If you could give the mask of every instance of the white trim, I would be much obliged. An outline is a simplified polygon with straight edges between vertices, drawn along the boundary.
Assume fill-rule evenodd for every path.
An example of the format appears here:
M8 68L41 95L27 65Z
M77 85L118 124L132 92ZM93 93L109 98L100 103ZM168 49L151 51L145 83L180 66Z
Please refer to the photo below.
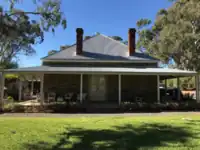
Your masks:
M180 70L176 69L157 68L128 68L104 67L55 67L43 66L39 66L37 67L26 68L12 69L4 70L5 73L22 74L22 73L31 74L47 73L58 74L82 74L80 73L87 74L95 74L93 73L102 74L118 74L137 75L165 75L174 76L172 75L179 76L190 76L197 75L197 72L193 71Z
M19 79L19 85L18 96L18 100L21 101L22 99L22 82L20 77Z
M118 77L118 95L119 101L119 105L121 105L121 74L119 74Z
M33 96L34 85L34 81L32 76L31 87L31 96Z
M80 103L84 102L83 101L83 96L82 98L83 92L83 74L81 74L80 77Z
M79 59L68 59L70 60L62 59L51 59L41 60L44 62L64 62L62 63L67 62L71 62L71 63L75 62L79 62L83 63L86 62L101 63L106 63L104 62L109 63L114 63L118 62L123 63L157 63L158 65L158 60L132 60L127 58L127 60L99 60L91 59L93 60L81 59L83 60Z
M160 77L161 76L157 75L157 98L159 104L160 102Z
M15 74L20 72L21 73L27 74L30 73L34 73L38 72L36 73L57 74L82 74L80 73L87 74L106 74L111 75L115 74L115 75L120 73L126 75L142 75L146 76L151 75L157 75L166 76L164 75L171 76L179 76L183 77L192 76L196 75L198 73L183 73L167 72L169 73L163 72L159 72L161 73L157 72L153 73L154 72L86 72L72 71L68 72L62 71L58 72L60 71L14 71L16 72L12 71L8 71L5 73L11 74Z
M6 73L19 73L17 74L24 73L34 74L41 73L45 73L43 72L50 73L55 73L57 74L62 73L66 74L70 73L81 74L81 73L85 74L89 73L93 74L95 73L100 74L98 73L107 74L119 74L142 75L169 75L174 76L172 75L183 76L190 76L195 75L198 73L194 71L181 70L177 69L159 68L137 68L111 67L59 67L41 66L37 66L35 67L31 67L15 69L8 69L3 71Z

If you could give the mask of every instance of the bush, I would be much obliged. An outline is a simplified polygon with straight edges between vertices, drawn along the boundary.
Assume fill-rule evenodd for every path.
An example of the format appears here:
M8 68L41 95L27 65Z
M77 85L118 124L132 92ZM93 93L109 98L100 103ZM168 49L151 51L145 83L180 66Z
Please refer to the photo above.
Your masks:
M30 105L28 106L20 105L16 103L7 103L9 104L4 105L4 112L21 113L38 113L42 112L49 113L73 113L82 112L84 111L82 105L77 105L79 104L71 106L70 106L66 104L48 104L43 106L39 105Z
M8 103L9 102L14 102L14 101L13 97L9 96L7 98Z
M174 101L162 103L149 103L141 102L137 103L129 102L125 102L121 103L121 111L126 112L152 112L169 111L195 111L200 110L200 103L196 102L198 101L193 101L189 100L191 101L174 102Z
M13 103L8 103L4 105L4 111L7 112L12 112L13 108L14 110L15 104Z

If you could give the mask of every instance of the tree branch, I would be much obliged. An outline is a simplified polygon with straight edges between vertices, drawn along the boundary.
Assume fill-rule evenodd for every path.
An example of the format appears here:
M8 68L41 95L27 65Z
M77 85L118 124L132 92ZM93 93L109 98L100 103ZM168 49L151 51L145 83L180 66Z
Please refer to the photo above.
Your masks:
M39 12L15 12L13 13L12 13L8 15L9 17L14 15L25 14L39 15L43 13Z

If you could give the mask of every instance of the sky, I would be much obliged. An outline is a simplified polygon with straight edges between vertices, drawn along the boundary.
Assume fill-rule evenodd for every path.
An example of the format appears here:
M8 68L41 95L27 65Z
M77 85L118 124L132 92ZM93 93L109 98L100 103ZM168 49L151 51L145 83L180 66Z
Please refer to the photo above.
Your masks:
M136 27L136 23L139 19L144 18L150 19L154 21L156 17L156 13L162 8L167 8L170 6L170 2L167 0L62 0L62 4L61 8L64 13L67 20L67 29L63 30L61 26L55 29L55 34L49 33L45 33L44 42L33 47L36 49L36 54L32 56L20 56L19 61L20 67L37 66L41 64L40 58L46 56L49 50L59 50L61 45L70 45L75 43L76 31L75 33L76 28L80 27L84 29L84 35L94 35L97 31L105 35L112 36L116 35L122 37L125 41L127 38L128 28ZM17 7L27 10L33 10L35 5L30 5L30 0L24 0L24 2ZM5 0L0 0L0 4L5 2Z

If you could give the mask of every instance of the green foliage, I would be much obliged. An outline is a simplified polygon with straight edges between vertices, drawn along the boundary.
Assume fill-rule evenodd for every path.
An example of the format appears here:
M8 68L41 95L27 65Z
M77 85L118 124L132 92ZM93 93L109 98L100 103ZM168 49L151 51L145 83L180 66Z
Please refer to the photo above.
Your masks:
M126 40L122 42L126 45L128 45L128 41Z
M63 45L61 46L60 47L60 51L63 50L64 50L70 47L70 45Z
M111 36L111 38L117 41L118 41L122 42L123 40L124 39L119 36Z
M3 61L5 62L0 62L0 68L9 69L15 69L19 67L18 63L14 61L9 62L7 61Z
M12 111L14 108L16 104L12 102L10 102L4 105L4 111L8 112L12 112Z
M91 36L86 36L85 35L84 40L87 40L91 38Z
M15 74L6 74L5 77L7 79L17 79L19 76Z
M9 9L3 8L3 6L0 6L0 20L1 18L0 25L0 57L1 57L0 61L6 61L10 62L14 58L20 54L30 55L35 53L35 48L34 50L32 46L39 43L43 42L44 38L44 32L48 32L50 31L54 33L56 27L60 25L65 29L67 23L65 17L60 8L61 2L60 0L34 0L29 3L33 5L32 10L22 10L17 9L16 3L17 4L24 1L20 0L7 0L8 6L9 4Z
M48 55L51 55L57 52L57 50L52 50L48 52Z
M137 44L137 48L142 49L146 49L149 54L162 60L163 62L168 63L170 59L174 60L178 68L185 69L200 71L200 65L199 61L200 57L200 5L199 0L173 0L172 6L167 9L162 9L157 13L157 17L154 23L150 24L152 22L147 19L142 19L137 22L138 27L138 31L139 39Z
M180 78L180 87L182 90L187 89L194 89L196 87L195 82L195 77L183 77L185 78ZM167 82L167 87L177 87L177 79L176 78L174 79L168 79Z
M138 21L137 24L138 27L141 28L147 25L150 25L151 24L151 20L146 19L142 19Z
M13 97L9 96L7 97L7 101L12 102L14 101Z

